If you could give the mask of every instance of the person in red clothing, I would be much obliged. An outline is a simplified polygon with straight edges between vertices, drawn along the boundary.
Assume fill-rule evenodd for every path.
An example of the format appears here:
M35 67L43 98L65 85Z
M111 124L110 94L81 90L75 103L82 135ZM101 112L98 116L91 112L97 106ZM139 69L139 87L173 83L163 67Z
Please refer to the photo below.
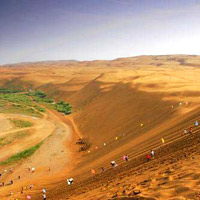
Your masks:
M193 131L191 126L190 129L189 133L192 134Z
M146 157L147 161L149 162L151 157L150 154L147 154Z

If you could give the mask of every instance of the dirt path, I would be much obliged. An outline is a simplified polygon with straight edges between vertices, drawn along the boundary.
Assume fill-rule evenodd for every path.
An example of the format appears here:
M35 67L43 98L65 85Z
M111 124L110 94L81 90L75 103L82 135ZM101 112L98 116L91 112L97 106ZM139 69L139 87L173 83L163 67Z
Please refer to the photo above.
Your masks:
M8 186L1 188L0 199L10 199L10 197L6 197L10 191L14 192L13 198L17 197L21 199L25 197L26 193L32 191L25 191L23 195L20 194L21 187L27 186L31 184L35 185L34 186L34 190L32 192L39 190L50 183L65 179L67 175L73 166L70 162L71 151L69 150L70 142L73 138L72 136L71 129L57 116L51 111L47 110L47 114L45 119L38 119L40 120L35 119L38 123L33 129L37 129L37 125L40 126L36 132L40 139L44 140L43 145L36 151L34 155L26 159L23 163L19 164L13 166L14 170L12 174L8 173L4 174L1 180L7 184L10 180L14 180L14 184L12 186ZM24 140L24 145L32 145L34 142L33 138L27 138L27 140ZM29 167L35 167L36 169L35 173L30 173L28 170ZM19 175L21 176L21 180L16 180ZM9 166L8 166L1 169L9 169ZM15 149L16 145L13 145L12 149ZM45 124L44 120L46 120Z
M33 123L33 127L21 128L16 128L8 131L4 131L0 133L1 138L2 137L9 137L10 134L16 133L20 131L27 131L32 130L32 134L28 137L23 138L17 141L7 145L1 147L1 151L0 160L4 160L12 155L22 151L33 146L37 144L43 140L50 135L55 128L55 125L53 121L49 119L47 115L44 115L44 118L38 118L17 114L1 114L1 118L7 119L12 118L24 120L27 120ZM9 152L8 150L9 147Z

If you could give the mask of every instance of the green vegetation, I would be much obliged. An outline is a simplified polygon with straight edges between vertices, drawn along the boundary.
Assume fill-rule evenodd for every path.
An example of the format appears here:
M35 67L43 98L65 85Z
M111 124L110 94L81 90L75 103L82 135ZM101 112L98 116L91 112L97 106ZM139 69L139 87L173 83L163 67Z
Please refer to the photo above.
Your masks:
M48 98L46 93L42 91L37 91L29 92L24 94L20 93L15 93L19 91L20 90L10 89L0 89L0 112L5 113L15 113L29 115L37 117L42 117L42 114L39 112L46 112L46 108L39 106L39 103L50 109L54 109L65 114L70 114L72 109L71 105L70 104L63 101L56 103L50 98Z
M18 104L11 104L11 105L3 107L4 108L0 109L0 113L14 113L18 114L29 115L35 117L41 118L42 116L42 114L34 109L33 108Z
M45 98L47 96L46 93L45 93L42 91L35 91L35 96L39 97L40 98Z
M2 94L9 93L13 93L22 92L20 90L12 89L0 88L0 93L4 93Z
M30 135L30 132L28 131L21 131L17 132L5 137L1 137L0 140L0 147L10 144L19 139L26 137Z
M8 104L4 101L0 100L0 108L3 107L4 107Z
M10 157L4 161L0 162L0 165L6 165L17 162L28 157L29 157L34 154L36 150L40 148L40 147L43 143L44 142L40 142L40 143L32 147L29 147L31 148L25 150Z
M30 105L32 104L32 100L25 95L23 94L14 94L10 93L12 94L0 94L0 99L3 100L14 103L23 103L23 105Z
M25 95L27 95L32 97L35 102L40 103L41 103L47 107L52 109L52 108L57 110L58 111L66 114L70 114L71 113L71 109L72 109L71 105L63 101L61 101L57 103L53 104L55 102L52 99L48 98L47 97L46 93L45 93L41 91L37 91L33 92L30 92ZM42 110L38 110L42 112L44 111Z
M28 121L20 120L10 119L10 121L16 126L14 127L21 128L30 127L34 125L32 123Z
M46 112L46 109L37 105L33 106L39 111L42 112Z
M65 101L61 101L55 104L55 106L56 110L63 113L68 114L72 113L71 112L72 106L70 104L63 102Z
M33 100L38 103L41 103L39 102L44 103L53 103L53 100L49 98L45 98L47 97L47 94L41 91L36 91L34 92L30 92L25 94L28 96L34 97L33 98Z
M33 96L41 98L44 98L48 95L42 91L35 91L33 92L26 93L26 95L31 96Z

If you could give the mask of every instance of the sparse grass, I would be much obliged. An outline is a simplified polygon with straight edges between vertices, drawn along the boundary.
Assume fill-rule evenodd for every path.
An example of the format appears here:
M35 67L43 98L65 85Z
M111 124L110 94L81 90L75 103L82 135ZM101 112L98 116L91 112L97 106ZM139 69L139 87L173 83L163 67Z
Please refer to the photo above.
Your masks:
M42 112L46 112L46 109L37 105L33 106L39 111Z
M14 127L21 128L30 127L34 125L31 123L32 122L22 120L10 119L10 121L16 126Z
M44 143L42 142L38 143L37 145L33 146L28 149L25 150L10 157L4 161L0 162L0 165L6 165L17 162L28 157L29 157L34 154L36 150L40 148L40 146Z
M13 143L15 141L28 136L30 135L30 132L26 130L27 131L20 131L12 134L6 137L1 137L0 140L0 147Z
M14 139L20 139L30 135L31 133L30 132L26 130L27 131L19 131L14 137Z
M29 115L35 117L41 118L42 116L42 114L38 112L34 109L23 105L17 104L13 104L2 108L0 111L2 113L13 113L20 114Z
M0 108L1 108L7 105L6 101L4 101L0 100Z

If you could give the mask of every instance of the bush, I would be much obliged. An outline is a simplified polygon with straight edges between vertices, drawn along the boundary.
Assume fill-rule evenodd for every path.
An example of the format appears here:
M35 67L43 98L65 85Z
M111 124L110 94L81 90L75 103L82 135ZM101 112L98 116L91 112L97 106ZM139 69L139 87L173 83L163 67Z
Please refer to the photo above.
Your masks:
M40 143L30 148L25 150L10 157L4 161L2 161L1 160L0 165L6 165L16 162L21 161L19 160L24 159L30 156L35 153L36 150L40 148L40 147L43 143L44 142L40 142Z
M63 113L68 114L72 113L71 112L72 106L69 104L63 101L61 101L55 104L55 106L56 110Z
M42 98L45 98L47 96L46 93L45 93L41 91L36 91L35 94L35 96Z

